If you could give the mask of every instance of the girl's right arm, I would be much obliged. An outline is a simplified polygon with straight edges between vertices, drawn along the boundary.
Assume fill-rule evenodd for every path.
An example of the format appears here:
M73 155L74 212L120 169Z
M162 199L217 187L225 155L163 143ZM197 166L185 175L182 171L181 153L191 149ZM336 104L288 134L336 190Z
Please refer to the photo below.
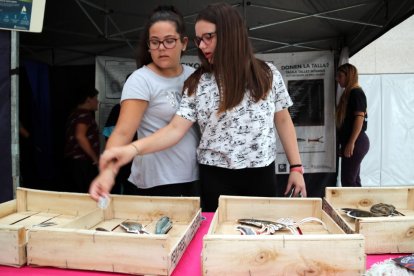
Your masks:
M124 100L121 104L121 107L119 116L114 129L109 138L106 144L105 150L115 146L122 146L127 144L131 142L136 132L140 125L143 116L148 106L148 102L143 100L137 100L132 99L128 100Z
M106 144L105 150L116 147L127 145L131 142L140 124L142 118L148 106L148 101L131 99L129 100L124 100L121 105L120 113L115 126L114 130L111 134ZM92 198L97 201L102 196L108 196L115 182L115 178L119 168L117 168L111 164L109 164L105 169L101 169L99 174L92 182L89 189L89 192Z
M133 142L127 145L106 149L101 156L99 161L100 173L98 176L92 183L89 191L92 198L96 200L100 197L104 197L108 196L109 192L113 185L115 177L121 167L129 162L137 155L141 155L159 151L166 149L178 143L194 123L180 116L175 115L170 123L166 126L158 130L151 135Z
M160 151L168 148L178 143L192 126L193 122L186 119L176 114L168 125L158 130L151 135L133 142L125 146L119 147L114 147L107 150L101 155L100 162L100 169L103 170L111 167L113 171L117 172L121 166L129 162L137 155L142 155Z

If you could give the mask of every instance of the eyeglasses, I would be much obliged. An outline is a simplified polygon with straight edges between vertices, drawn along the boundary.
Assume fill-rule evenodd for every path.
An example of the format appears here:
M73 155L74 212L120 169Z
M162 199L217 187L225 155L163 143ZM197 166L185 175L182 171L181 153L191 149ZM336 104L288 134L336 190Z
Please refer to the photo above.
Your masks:
M160 45L163 44L164 48L169 49L173 49L176 45L176 40L177 42L178 38L167 38L167 39L160 41L161 40L152 39L147 42L149 49L154 50L159 49Z
M211 42L214 36L216 36L216 32L209 32L211 33L206 33L201 36L202 37L197 37L197 35L194 39L194 41L198 48L201 43L202 40L206 45L209 45Z

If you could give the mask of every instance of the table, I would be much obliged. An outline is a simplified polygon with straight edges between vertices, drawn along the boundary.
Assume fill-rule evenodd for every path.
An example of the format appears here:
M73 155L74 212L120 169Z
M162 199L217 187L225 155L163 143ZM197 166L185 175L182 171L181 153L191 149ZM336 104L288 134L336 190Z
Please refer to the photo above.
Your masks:
M203 215L206 219L202 221L201 225L195 235L174 271L173 271L172 276L201 275L201 258L200 256L202 248L202 238L207 232L214 213L203 213ZM25 266L18 268L14 267L2 266L0 264L0 275L3 276L99 276L124 276L126 274L105 272L89 271L43 267L33 267ZM379 254L377 255L367 255L367 270L375 263L392 258L395 258L406 254Z

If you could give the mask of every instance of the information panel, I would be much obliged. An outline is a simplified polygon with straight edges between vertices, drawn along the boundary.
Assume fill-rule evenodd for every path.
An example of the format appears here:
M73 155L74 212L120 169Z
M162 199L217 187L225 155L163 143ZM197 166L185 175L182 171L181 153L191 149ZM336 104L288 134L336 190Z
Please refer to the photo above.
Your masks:
M15 31L38 32L42 32L44 14L45 6L45 0L0 0L0 29L12 30Z

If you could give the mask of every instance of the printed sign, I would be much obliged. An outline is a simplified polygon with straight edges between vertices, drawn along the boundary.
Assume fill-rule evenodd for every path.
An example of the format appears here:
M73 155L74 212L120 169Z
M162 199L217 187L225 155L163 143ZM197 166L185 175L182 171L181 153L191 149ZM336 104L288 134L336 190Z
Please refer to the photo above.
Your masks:
M43 24L44 13L45 5L45 0L0 0L0 29L4 29L16 31L41 32Z

